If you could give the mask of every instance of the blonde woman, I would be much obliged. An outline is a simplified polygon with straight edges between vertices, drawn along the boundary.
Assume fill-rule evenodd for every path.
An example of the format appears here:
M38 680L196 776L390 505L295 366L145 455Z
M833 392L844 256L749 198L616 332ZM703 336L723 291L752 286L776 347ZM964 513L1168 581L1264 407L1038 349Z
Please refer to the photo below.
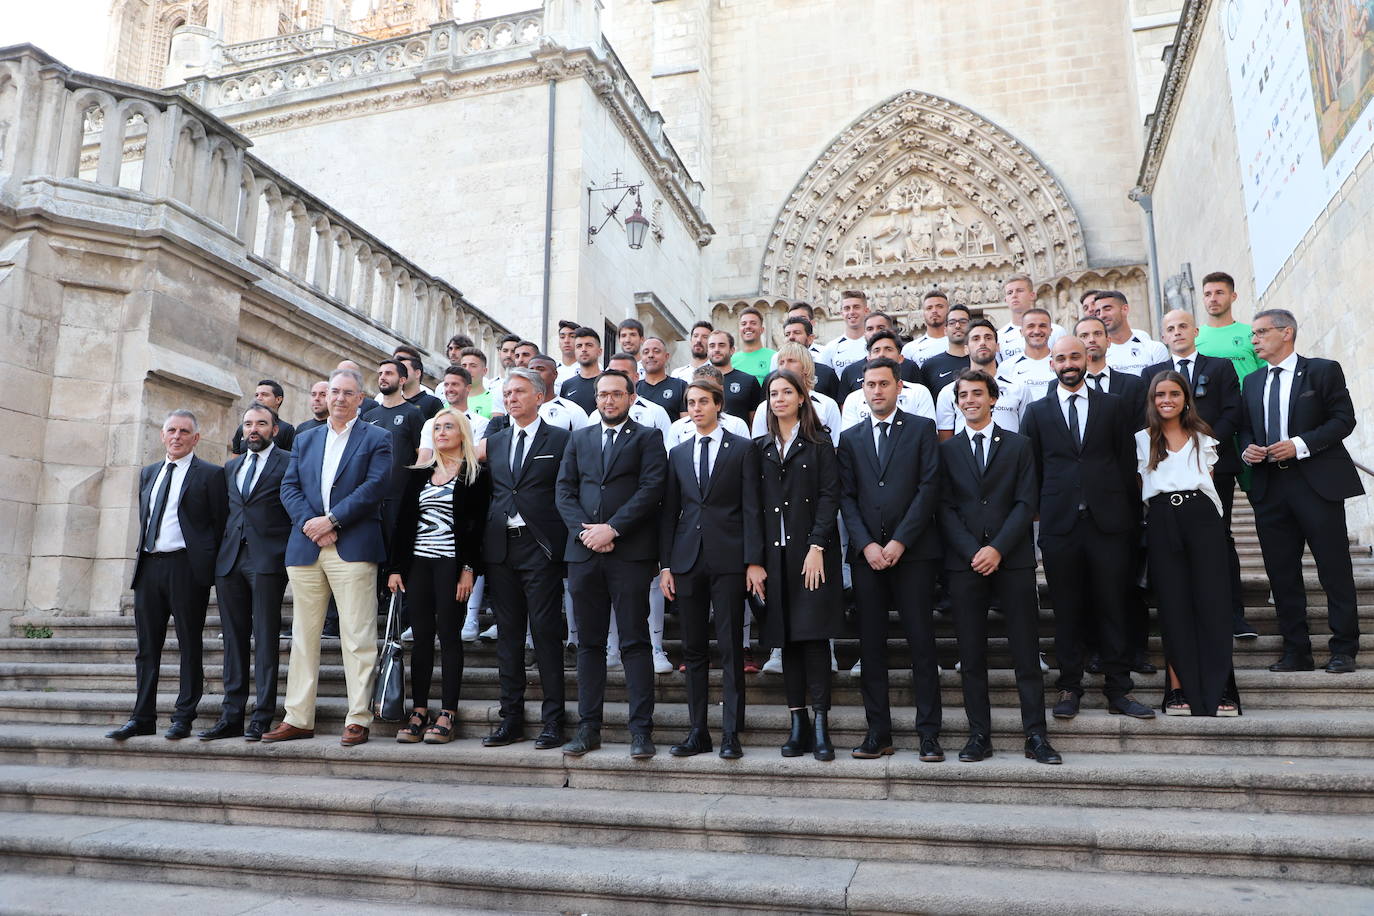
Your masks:
M455 737L457 707L463 671L461 632L467 602L477 575L482 573L482 534L491 494L490 477L479 461L469 422L461 411L445 407L433 417L434 454L428 465L412 467L401 504L397 532L390 554L388 588L406 593L414 639L411 670L413 712L396 737L400 743L447 743ZM436 632L439 638L442 661L441 711L431 724L428 711Z

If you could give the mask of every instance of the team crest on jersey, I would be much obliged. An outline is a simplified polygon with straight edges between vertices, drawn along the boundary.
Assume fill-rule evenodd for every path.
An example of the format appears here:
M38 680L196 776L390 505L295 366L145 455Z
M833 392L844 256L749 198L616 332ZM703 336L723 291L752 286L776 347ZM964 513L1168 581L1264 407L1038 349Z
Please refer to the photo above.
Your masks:
M393 425L397 426L402 425L405 417L398 415L393 418Z
M664 400L671 400L674 392L670 389L662 392L662 396Z
M734 383L730 383L730 390L732 394L738 394L741 389L741 383L737 382L732 382Z

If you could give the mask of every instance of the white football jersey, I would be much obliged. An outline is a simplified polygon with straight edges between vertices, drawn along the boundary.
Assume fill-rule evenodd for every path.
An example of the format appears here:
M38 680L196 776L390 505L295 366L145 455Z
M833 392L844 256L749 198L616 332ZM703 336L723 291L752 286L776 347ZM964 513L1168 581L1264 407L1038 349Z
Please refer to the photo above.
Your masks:
M867 359L867 343L865 337L851 338L841 335L825 345L817 359L831 367L838 374L846 367L852 363Z
M585 427L590 421L588 416L577 403L565 398L557 397L540 405L538 412L541 419L550 425L566 429L571 432Z
M1032 389L1003 374L1000 369L995 377L999 391L999 396L993 407L992 420L1001 428L1010 432L1018 432L1021 419L1032 400L1030 396ZM939 431L951 431L956 435L965 429L965 421L962 413L957 407L955 399L954 382L943 387L936 399L936 424Z
M1111 343L1106 352L1106 363L1112 370L1139 376L1147 366L1170 360L1168 349L1162 343L1153 340L1141 332L1135 331L1127 341L1121 344Z
M1050 356L1039 359L1033 359L1023 354L1010 362L999 366L999 375L1030 389L1029 399L1033 399L1045 396L1051 388L1057 384L1058 380L1050 364Z
M903 381L903 388L897 399L897 410L936 420L934 401L924 385ZM849 394L845 399L842 411L842 425L844 429L856 425L869 417L871 412L861 389Z
M1009 323L998 331L999 353L998 360L999 364L1005 364L1020 356L1024 352L1025 344L1020 327ZM1067 335L1067 331L1057 324L1053 324L1051 330L1048 346L1052 347L1055 342Z

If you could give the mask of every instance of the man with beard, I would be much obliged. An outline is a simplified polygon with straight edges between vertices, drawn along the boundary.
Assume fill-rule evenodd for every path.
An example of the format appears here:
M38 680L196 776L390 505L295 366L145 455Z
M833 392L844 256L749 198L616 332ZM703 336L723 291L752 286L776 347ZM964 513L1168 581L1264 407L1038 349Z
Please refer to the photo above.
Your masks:
M999 349L996 329L986 318L973 320L969 327L967 344L971 367L985 372L994 378L998 389L998 396L992 400L992 416L999 428L1018 433L1024 413L1030 402L1030 389L1006 377L996 362ZM953 381L942 389L936 399L936 421L938 438L944 441L962 432L965 426L965 415L957 406L954 385Z
M400 345L394 350L393 359L400 361L408 366L408 374L402 377L402 385L401 392L405 400L417 407L420 411L423 419L429 419L443 407L443 403L428 387L423 385L424 366L420 351L407 345Z
M1118 396L1126 402L1134 430L1145 426L1145 400L1148 383L1137 375L1114 369L1107 363L1106 358L1110 345L1105 322L1097 317L1086 317L1079 320L1075 325L1074 334L1083 342L1087 356L1085 379L1089 388Z
M253 402L269 407L275 414L279 412L284 399L284 390L278 382L270 379L263 379L257 383ZM290 451L296 430L292 425L278 418L279 428L275 436L275 444L285 451ZM231 446L231 452L236 455L244 454L243 431L240 427L235 433Z
M1166 361L1168 357L1168 349L1142 332L1131 329L1129 318L1130 307L1124 294L1111 290L1099 292L1094 302L1097 315L1104 323L1110 343L1106 355L1106 362L1114 371L1139 376L1145 367Z
M674 378L690 383L694 377L695 370L704 365L709 365L707 350L709 337L714 330L713 326L709 321L699 320L692 327L689 337L689 346L690 358L687 364L676 369L671 373Z
M754 376L733 367L732 360L735 348L734 336L725 331L713 331L708 338L707 350L709 362L722 373L725 402L725 412L734 415L748 424L752 419L753 412L763 399L762 387Z
M903 347L902 354L906 359L912 361L919 367L923 366L925 359L945 351L947 343L947 316L951 309L947 296L939 290L931 290L924 295L922 308L925 331L922 336L911 341Z
M600 336L597 331L589 327L579 327L574 334L574 349L579 368L577 373L564 381L558 395L577 404L586 414L591 415L596 409L596 381L601 373L602 346Z
M663 408L672 421L685 415L685 400L688 383L665 373L668 356L667 344L659 337L651 336L644 339L640 349L640 360L643 367L643 376L636 386L640 397Z
M310 406L312 418L296 426L296 433L298 434L325 424L329 415L327 397L329 385L325 379L315 383L310 390Z
M403 395L403 387L409 371L405 362L399 359L388 359L379 364L377 380L379 392L378 405L361 418L363 422L376 426L391 436L391 472L382 505L383 534L387 544L391 543L402 497L410 473L409 467L415 463L426 418L417 406L409 402Z
M971 319L970 311L965 306L957 305L948 309L945 319L945 332L946 349L942 352L927 355L921 366L920 380L931 394L932 398L936 398L942 389L953 382L958 373L972 365L967 346L967 337Z
M627 353L634 358L635 370L634 381L642 377L642 366L639 361L639 353L644 337L644 325L636 319L629 318L621 321L617 327L617 352Z
M1053 335L1059 328L1051 323L1050 313L1046 309L1030 308L1023 313L1020 327L1010 331L1005 327L999 331L1001 367L1013 381L1031 388L1035 398L1046 395L1056 382L1056 376L1050 361L1050 345L1056 339ZM1017 356L1008 356L1009 348L1005 337L1006 333L1014 333L1016 341Z

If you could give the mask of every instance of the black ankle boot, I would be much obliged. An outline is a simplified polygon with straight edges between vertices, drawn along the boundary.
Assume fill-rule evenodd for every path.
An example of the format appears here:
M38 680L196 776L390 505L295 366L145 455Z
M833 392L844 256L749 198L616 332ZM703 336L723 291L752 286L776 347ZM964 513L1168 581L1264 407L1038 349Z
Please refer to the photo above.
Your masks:
M834 761L835 753L828 731L828 710L815 709L813 749L815 759L821 761Z
M791 710L791 727L789 736L785 744L781 748L781 754L785 757L797 757L802 755L810 748L811 730L811 723L806 709Z

